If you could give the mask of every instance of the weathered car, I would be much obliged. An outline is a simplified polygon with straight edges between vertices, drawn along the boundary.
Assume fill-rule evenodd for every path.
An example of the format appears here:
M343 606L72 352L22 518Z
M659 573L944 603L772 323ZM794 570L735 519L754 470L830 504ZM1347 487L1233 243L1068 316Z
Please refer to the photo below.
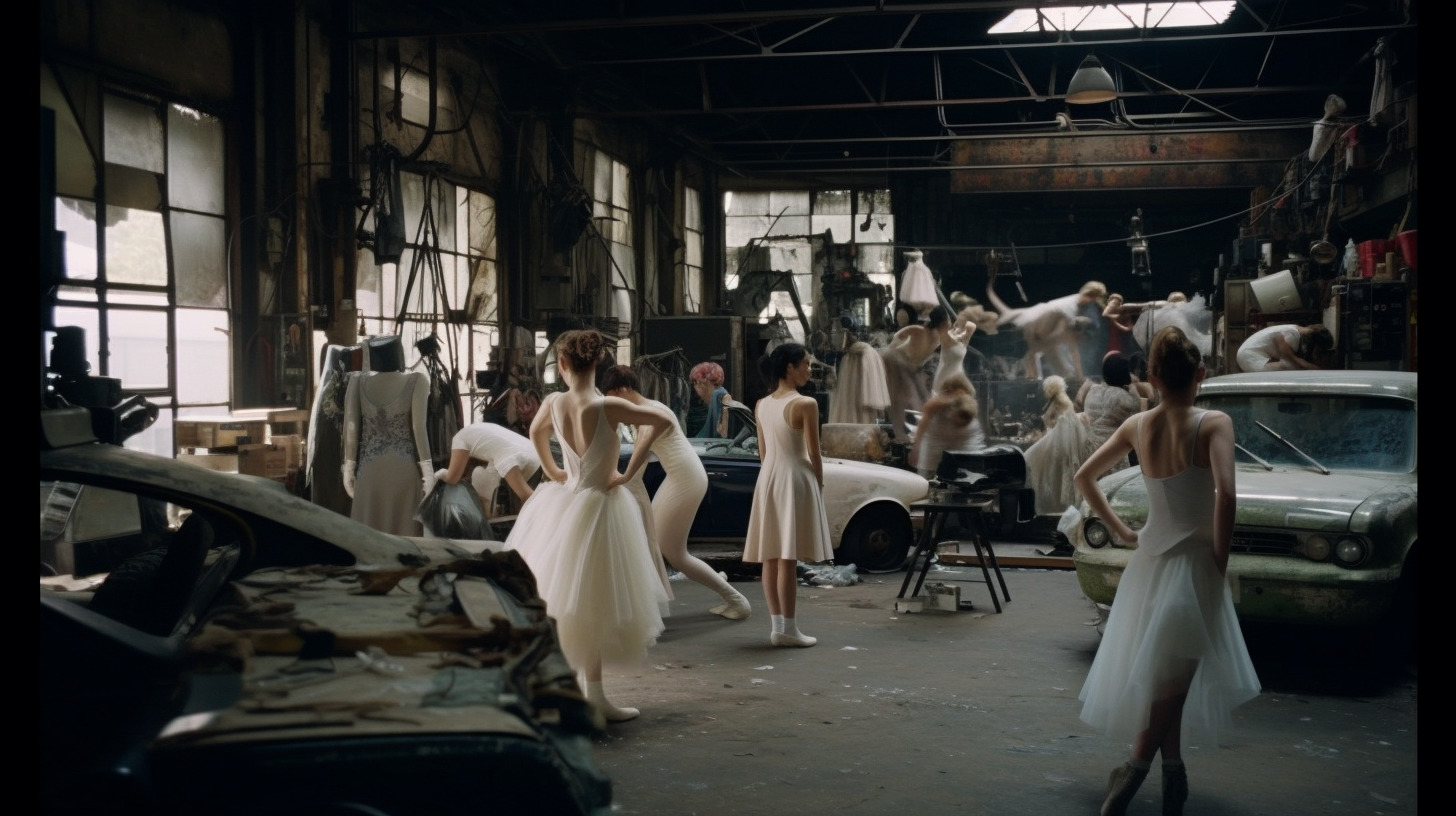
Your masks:
M903 569L915 539L910 506L929 495L929 482L918 474L899 468L841 458L825 457L823 494L836 565L854 564L859 572L884 573ZM689 534L689 544L742 543L746 535L754 488L760 467L754 414L744 403L730 403L730 428L736 429L734 438L691 438L710 479L708 492L699 507ZM666 475L654 458L645 469L643 479L650 493L654 494ZM622 464L630 457L632 445L623 444Z
M1414 609L1418 545L1417 510L1417 374L1369 370L1322 370L1232 374L1207 379L1200 388L1196 405L1228 413L1235 425L1237 506L1228 570L1240 620L1353 627L1410 621L1400 616ZM1072 530L1075 569L1082 592L1104 609L1114 601L1119 579L1134 549L1120 542L1083 502L1083 523ZM1147 493L1136 466L1105 477L1100 483L1116 514L1136 530L1147 520Z
M38 794L52 813L257 814L609 813L611 784L593 763L590 740L601 724L583 697L523 559L483 543L386 534L287 492L282 485L94 441L86 409L62 409L42 416L39 662L40 769Z

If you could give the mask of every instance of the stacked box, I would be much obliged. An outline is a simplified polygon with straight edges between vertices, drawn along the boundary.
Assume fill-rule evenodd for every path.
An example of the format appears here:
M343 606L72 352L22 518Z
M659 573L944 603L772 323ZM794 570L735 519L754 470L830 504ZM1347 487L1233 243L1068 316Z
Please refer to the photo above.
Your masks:
M279 480L285 479L288 471L288 451L281 447L271 444L248 444L239 446L238 461L238 473L253 475Z

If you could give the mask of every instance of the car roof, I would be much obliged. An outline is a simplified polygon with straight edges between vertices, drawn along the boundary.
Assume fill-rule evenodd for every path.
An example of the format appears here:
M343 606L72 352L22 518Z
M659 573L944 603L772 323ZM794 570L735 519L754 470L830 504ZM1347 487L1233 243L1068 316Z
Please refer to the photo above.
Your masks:
M168 495L193 499L272 520L347 550L363 564L399 563L400 555L418 555L418 548L402 537L387 534L295 495L269 481L216 471L167 457L97 442L40 451L41 479L75 481L121 490L152 490L159 498Z
M1302 393L1388 396L1417 401L1417 376L1416 372L1376 370L1302 370L1228 374L1209 378L1200 385L1199 398L1229 393L1296 394Z

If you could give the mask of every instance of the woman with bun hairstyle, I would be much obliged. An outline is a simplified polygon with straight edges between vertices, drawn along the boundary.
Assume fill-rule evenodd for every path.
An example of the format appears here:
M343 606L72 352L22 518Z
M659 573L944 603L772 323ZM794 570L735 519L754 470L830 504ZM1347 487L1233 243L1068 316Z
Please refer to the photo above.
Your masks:
M564 332L555 343L559 369L569 390L548 395L531 423L530 434L546 479L523 506L503 548L518 551L532 571L549 615L556 620L559 641L566 659L578 673L587 698L608 723L629 720L639 715L637 708L618 707L607 700L602 685L603 664L633 666L641 663L663 629L660 606L669 600L659 565L653 563L642 513L631 493L623 488L648 460L649 444L636 445L625 473L618 472L619 445L617 425L647 426L660 434L676 423L673 415L598 392L595 375L609 348L606 337L593 329ZM558 467L548 445L551 435L557 437L565 469Z
M759 359L759 371L774 391L756 403L759 457L762 463L753 495L743 561L762 564L762 584L772 623L770 641L774 646L811 647L818 640L801 632L796 624L797 562L822 562L833 558L823 496L823 467L819 436L819 410L817 400L798 393L811 377L811 355L802 343L784 343Z
M1149 346L1150 380L1163 396L1159 406L1128 418L1076 473L1074 482L1093 512L1122 541L1136 546L1118 585L1102 639L1079 697L1084 702L1080 719L1113 737L1132 740L1131 757L1111 772L1100 816L1122 816L1149 771L1154 757L1161 754L1163 815L1181 816L1189 785L1181 751L1184 730L1198 729L1213 738L1232 722L1231 710L1258 695L1261 686L1243 639L1226 576L1236 509L1234 427L1228 414L1193 406L1205 370L1197 343L1177 327L1164 327ZM1148 499L1146 522L1136 531L1116 515L1098 481L1103 472L1135 450Z

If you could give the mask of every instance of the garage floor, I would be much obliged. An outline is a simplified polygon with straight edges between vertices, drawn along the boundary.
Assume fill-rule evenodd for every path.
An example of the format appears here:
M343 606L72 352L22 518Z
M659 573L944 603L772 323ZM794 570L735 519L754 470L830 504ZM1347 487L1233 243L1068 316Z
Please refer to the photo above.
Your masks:
M1097 813L1109 770L1125 758L1127 748L1093 732L1079 721L1078 694L1099 641L1095 611L1069 570L1006 569L1011 599L1003 614L992 613L985 585L960 583L969 611L900 613L895 608L902 575L871 575L850 588L800 587L800 629L820 639L813 649L772 648L759 586L737 582L756 607L750 620L732 623L705 612L717 596L692 582L674 581L676 596L666 631L641 670L607 672L605 689L616 703L642 708L639 719L614 726L595 743L598 761L614 782L614 813L713 816L760 814L910 814L1048 815ZM1403 671L1364 668L1342 639L1276 629L1245 632L1266 691L1235 712L1236 728L1218 745L1194 743L1185 750L1191 789L1187 816L1256 814L1416 814L1417 712L1415 677ZM1160 813L1160 776L1155 768L1129 811L1130 815ZM933 568L928 581L945 583L979 577L978 569L957 566Z

